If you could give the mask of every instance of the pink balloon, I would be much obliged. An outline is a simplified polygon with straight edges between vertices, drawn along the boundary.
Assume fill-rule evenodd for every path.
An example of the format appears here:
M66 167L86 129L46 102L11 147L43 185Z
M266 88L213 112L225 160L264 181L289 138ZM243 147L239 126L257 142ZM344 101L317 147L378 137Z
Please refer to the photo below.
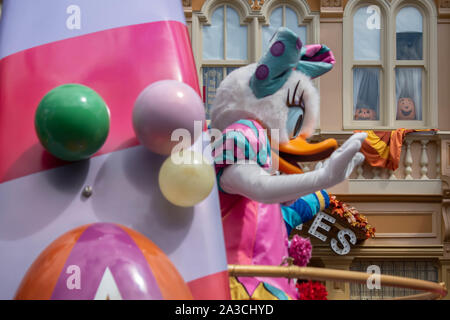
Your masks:
M133 125L136 135L141 143L153 152L164 155L170 155L172 148L180 141L171 141L171 136L173 131L180 128L187 129L191 135L191 145L194 141L194 121L205 121L205 114L203 102L195 90L185 83L174 80L163 80L153 83L143 90L136 100L133 112Z

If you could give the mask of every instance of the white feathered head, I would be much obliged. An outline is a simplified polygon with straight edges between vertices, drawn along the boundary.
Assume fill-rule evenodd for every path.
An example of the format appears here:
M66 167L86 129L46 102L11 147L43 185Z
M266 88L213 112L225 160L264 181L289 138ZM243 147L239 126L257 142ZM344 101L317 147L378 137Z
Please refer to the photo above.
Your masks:
M314 131L319 109L319 95L310 78L304 74L298 71L291 72L290 76L281 88L272 94L261 98L257 98L249 85L251 79L255 72L257 64L252 64L233 71L222 81L216 93L216 97L211 110L211 126L220 130L223 130L236 121L243 119L254 119L259 121L268 129L280 129L280 143L286 142L299 134L309 137ZM303 116L303 123L301 124L299 132L294 132L296 122L293 118L297 115L296 119ZM288 119L291 120L289 124ZM292 122L294 126L290 125Z
M335 142L324 145L318 143L319 149L309 147L302 142L314 132L319 109L319 95L311 79L317 77L331 69L335 61L332 52L324 45L311 45L303 46L299 37L287 28L280 28L273 37L269 45L269 49L257 64L253 64L234 70L220 83L211 111L211 127L223 130L233 123L241 119L251 119L259 121L268 131L275 129L279 129L279 142L273 135L272 140L280 144L280 157L284 149L289 155L296 155L288 162L308 161L313 160L312 154L320 154L321 158L328 156L335 147ZM305 152L309 153L309 157L305 157Z

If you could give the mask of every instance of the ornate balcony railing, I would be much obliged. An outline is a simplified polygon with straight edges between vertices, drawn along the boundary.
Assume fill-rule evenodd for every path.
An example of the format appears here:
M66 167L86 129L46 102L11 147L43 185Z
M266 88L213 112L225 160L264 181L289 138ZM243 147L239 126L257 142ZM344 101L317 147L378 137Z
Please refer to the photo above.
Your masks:
M385 168L373 167L366 162L356 168L350 177L345 188L340 188L337 193L372 194L423 194L434 195L442 193L442 168L447 166L447 163L442 163L442 159L449 159L450 147L445 142L450 141L450 132L415 132L407 134L403 144L399 166L397 170L393 171ZM321 141L328 138L335 138L341 144L354 133L343 131L341 132L324 132L316 133L310 140L314 142ZM312 162L301 163L305 172L314 170L316 163Z

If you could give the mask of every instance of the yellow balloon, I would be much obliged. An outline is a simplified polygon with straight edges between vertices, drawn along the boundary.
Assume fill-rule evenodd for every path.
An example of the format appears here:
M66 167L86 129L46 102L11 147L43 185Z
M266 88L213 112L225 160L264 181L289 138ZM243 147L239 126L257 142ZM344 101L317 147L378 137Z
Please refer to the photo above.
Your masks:
M210 194L215 182L215 172L211 164L206 161L201 154L191 151L180 151L182 152L173 154L165 160L161 167L159 174L159 186L162 193L167 200L173 204L178 206L185 207L193 206L206 198Z

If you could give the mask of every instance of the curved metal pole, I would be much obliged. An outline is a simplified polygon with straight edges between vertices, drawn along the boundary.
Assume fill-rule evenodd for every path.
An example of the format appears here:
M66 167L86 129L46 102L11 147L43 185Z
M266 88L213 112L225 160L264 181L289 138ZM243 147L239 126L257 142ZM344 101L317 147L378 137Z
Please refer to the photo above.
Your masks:
M228 271L230 276L237 276L252 277L256 276L263 277L277 277L294 278L308 280L324 281L328 280L353 282L360 283L366 283L371 274L362 272L310 267L284 266L239 265L228 265ZM397 299L437 299L445 297L448 292L444 283L440 283L410 278L386 275L380 275L380 284L385 286L400 287L423 291L428 291L422 294L403 297Z
M440 294L432 292L426 292L420 294L404 296L387 299L385 300L436 300L444 298L440 295Z

